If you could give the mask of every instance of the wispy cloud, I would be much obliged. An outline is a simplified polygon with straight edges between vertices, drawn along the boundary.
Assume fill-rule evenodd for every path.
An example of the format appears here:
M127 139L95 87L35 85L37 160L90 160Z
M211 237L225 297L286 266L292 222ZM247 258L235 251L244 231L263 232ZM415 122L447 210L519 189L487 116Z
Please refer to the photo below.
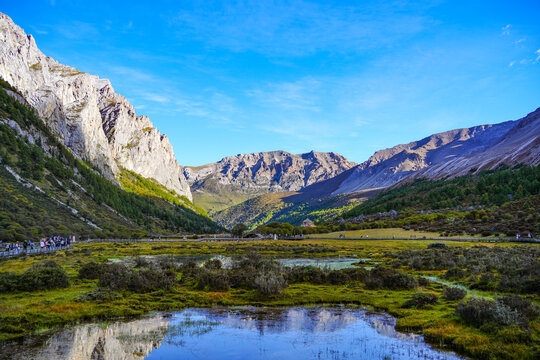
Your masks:
M511 30L512 26L511 24L507 24L507 25L501 28L501 34L504 35L509 35Z
M168 97L160 94L150 93L146 93L143 95L145 99L153 102L157 102L163 104L172 102L170 101L172 100Z
M64 37L72 40L78 40L92 38L99 38L100 33L97 27L93 24L79 21L72 21L74 22L61 24L56 26L56 30Z
M297 109L313 111L319 111L320 109L317 103L320 97L321 82L312 78L305 78L292 82L270 83L264 88L260 88L247 91L246 95L253 97L259 102L265 104L279 107L286 110Z
M536 62L540 61L540 49L539 49L535 51L536 58L534 62L534 63L538 63Z
M109 71L111 71L117 75L127 77L130 81L143 82L153 82L160 81L159 77L154 76L143 70L136 68L127 66L115 65L108 65L107 67Z
M411 7L410 2L385 6L380 4L376 6L334 6L297 1L290 2L230 1L226 6L218 7L206 2L197 4L194 8L182 11L172 20L172 25L178 28L179 37L184 38L188 35L193 39L203 41L214 47L225 48L234 51L253 51L270 55L305 55L320 51L346 52L351 51L356 52L385 45L421 32L431 21L422 15L414 15L410 12L404 11L403 7Z

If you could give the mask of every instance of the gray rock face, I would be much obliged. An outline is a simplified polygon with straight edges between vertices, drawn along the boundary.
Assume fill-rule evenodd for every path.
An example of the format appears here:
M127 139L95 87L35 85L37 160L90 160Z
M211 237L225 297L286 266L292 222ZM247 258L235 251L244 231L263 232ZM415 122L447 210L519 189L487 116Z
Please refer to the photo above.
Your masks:
M217 192L221 188L249 194L260 194L272 192L297 191L314 183L331 178L356 165L340 155L332 152L328 153L312 152L297 155L282 151L273 151L247 154L241 154L224 158L220 161L195 168L184 167L184 173L193 191L210 191Z
M519 163L533 165L540 165L540 108L525 117L515 122L517 124L503 135L497 138L493 144L479 152L454 158L450 160L425 169L414 176L416 177L425 177L435 179L465 175L472 171L477 172L483 170L489 170L494 169L503 164L511 166Z
M515 128L519 121L509 121L498 124L476 126L471 128L457 129L432 135L421 140L378 151L366 161L348 172L346 177L331 193L338 194L349 193L362 190L390 186L417 173L428 174L428 171L437 172L435 170L464 157L474 158L478 154L490 149L500 142L509 131Z
M109 81L77 70L45 56L37 47L33 37L28 35L5 14L0 13L0 76L23 94L26 99L64 143L75 155L85 159L98 166L111 181L122 167L148 178L153 178L163 185L191 199L191 193L182 171L177 162L171 145L167 137L159 133L146 116L137 116L131 104L122 96L115 93Z

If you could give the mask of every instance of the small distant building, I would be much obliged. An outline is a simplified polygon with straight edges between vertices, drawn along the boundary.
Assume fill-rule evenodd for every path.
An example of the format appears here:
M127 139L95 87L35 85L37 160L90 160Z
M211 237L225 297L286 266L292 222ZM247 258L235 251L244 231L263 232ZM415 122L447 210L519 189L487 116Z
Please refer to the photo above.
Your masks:
M315 227L315 225L313 221L308 218L304 220L301 225L303 227Z

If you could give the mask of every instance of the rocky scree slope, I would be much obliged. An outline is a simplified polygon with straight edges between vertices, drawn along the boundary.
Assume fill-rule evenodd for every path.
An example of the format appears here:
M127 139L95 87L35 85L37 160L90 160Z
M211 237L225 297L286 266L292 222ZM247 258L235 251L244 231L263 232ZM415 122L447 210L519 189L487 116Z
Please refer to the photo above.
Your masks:
M70 150L78 157L86 160L97 166L112 181L124 168L147 178L152 178L162 185L191 200L191 192L179 165L167 136L159 133L146 116L137 116L133 107L124 97L116 93L108 80L79 71L72 67L64 65L45 55L39 50L32 35L28 35L5 14L0 13L0 76L19 91L47 124Z
M512 166L517 164L540 165L540 107L520 120L512 122L516 124L507 132L501 136L497 137L490 147L486 147L479 152L458 157L453 158L447 161L425 169L414 176L416 178L423 177L431 179L451 178L468 174L469 173L477 173L482 170L492 170L497 168L502 165Z
M218 162L196 167L184 167L184 174L190 186L197 204L204 207L205 204L196 201L212 198L212 203L206 203L207 207L223 208L253 197L262 194L293 191L297 191L320 181L329 179L357 165L336 153L311 152L302 154L293 154L283 151L272 151L247 154L241 154L224 158ZM222 204L216 205L220 199Z
M515 120L492 125L482 125L469 128L457 129L432 135L421 140L378 151L366 161L332 179L316 184L317 191L329 194L344 194L364 190L388 187L414 176L422 176L433 178L452 175L456 176L467 171L476 164L483 168L494 168L501 163L515 163L519 162L532 163L533 154L523 157L517 154L531 151L522 146L520 150L513 142L504 139L518 129L523 120ZM537 138L529 143L537 143L539 129L538 124L531 124L522 133L529 131L531 136ZM478 164L474 161L468 160L469 167L462 159L477 159L478 154L485 154L484 165ZM455 164L444 172L442 170L448 164ZM518 152L506 158L504 154L510 154L514 150ZM491 157L492 161L487 159Z

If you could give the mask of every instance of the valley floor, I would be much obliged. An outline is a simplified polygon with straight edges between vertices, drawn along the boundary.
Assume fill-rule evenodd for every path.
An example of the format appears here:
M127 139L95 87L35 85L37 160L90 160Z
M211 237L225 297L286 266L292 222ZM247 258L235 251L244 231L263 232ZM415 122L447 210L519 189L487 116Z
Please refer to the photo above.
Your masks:
M280 295L262 296L254 289L230 288L224 291L202 289L192 282L180 270L176 274L176 280L173 288L143 293L125 290L113 298L92 300L86 295L98 290L98 280L79 279L77 275L83 265L91 261L101 263L144 262L153 256L238 255L256 253L277 258L303 258L346 257L357 258L368 268L383 264L397 268L416 277L423 276L436 280L444 275L445 271L404 265L412 252L418 251L418 256L425 256L429 240L365 240L359 241L343 239L329 240L308 239L300 241L274 241L206 243L202 242L124 243L77 243L74 249L49 254L9 259L0 262L0 275L10 272L22 274L36 264L52 259L68 273L71 285L66 288L28 292L0 292L0 340L5 341L33 334L42 334L59 327L91 320L106 320L125 317L139 316L151 311L169 311L190 307L234 306L241 305L276 306L292 306L322 304L356 304L387 312L399 318L396 327L400 331L422 333L428 341L442 348L451 349L474 358L533 359L540 351L540 324L537 317L532 318L527 329L510 337L512 327L496 329L471 325L457 315L455 308L460 300L448 300L441 295L447 283L472 286L464 280L421 282L417 289L395 290L384 288L371 288L361 281L333 284L314 283L307 280L289 284ZM519 245L504 243L457 242L449 240L444 242L451 251L499 251L502 255L509 251L538 252L540 248L538 244ZM407 307L402 306L418 292L436 294L440 299L435 303L427 306ZM475 296L493 299L504 294L495 288L490 286L468 291L466 300ZM535 304L539 303L538 291L523 295ZM371 236L385 236L386 232L372 232L368 231L358 232Z

